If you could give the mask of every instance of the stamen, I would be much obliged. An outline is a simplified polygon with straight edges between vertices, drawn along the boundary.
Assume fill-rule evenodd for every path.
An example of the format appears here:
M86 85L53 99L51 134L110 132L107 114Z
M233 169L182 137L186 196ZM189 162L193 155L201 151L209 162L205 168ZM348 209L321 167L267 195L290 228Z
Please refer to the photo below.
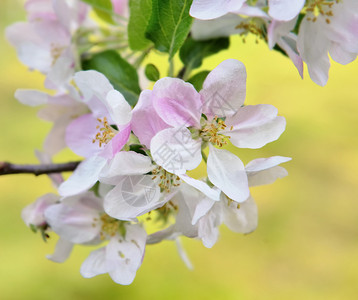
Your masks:
M258 24L257 20L253 19L248 20L250 21L243 21L234 28L236 29L240 29L244 30L240 33L240 35L242 38L243 43L247 43L246 42L245 36L249 33L250 33L256 36L256 40L255 41L258 45L259 39L264 39L265 37L264 31L262 29Z
M161 167L159 166L151 172L154 176L153 175L152 180L155 180L159 175L159 181L158 185L161 189L161 191L165 191L169 193L172 187L176 187L180 185L181 181L180 177L171 173L168 172Z
M116 235L119 231L120 223L122 221L113 218L108 215L104 213L104 214L101 215L100 219L102 223L101 228L100 236L101 240L103 240L108 236L112 237Z
M93 138L92 143L95 143L97 140L99 143L99 147L102 147L103 144L107 144L116 134L115 130L110 126L106 117L105 117L102 119L98 118L97 121L102 125L98 125L97 124L96 129L99 129L99 131L96 135L94 139Z
M307 5L306 12L309 12L313 14L313 17L307 17L308 22L309 21L316 22L318 16L321 15L325 17L325 22L330 25L331 21L330 19L333 15L332 6L339 3L341 1L339 0L332 1L322 0L311 0L311 2Z
M210 142L215 145L222 147L227 144L227 141L230 137L219 133L219 131L225 130L227 126L223 120L218 118L219 117L215 116L211 123L206 124L202 130L201 129L200 136L202 137L203 141ZM231 125L230 130L234 129Z

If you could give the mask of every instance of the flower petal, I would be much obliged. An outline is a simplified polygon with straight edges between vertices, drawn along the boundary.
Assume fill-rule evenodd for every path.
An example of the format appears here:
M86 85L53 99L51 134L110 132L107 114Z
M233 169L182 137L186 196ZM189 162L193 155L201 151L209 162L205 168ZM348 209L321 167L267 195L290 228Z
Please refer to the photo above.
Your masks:
M104 202L104 208L107 214L115 218L122 220L132 220L141 215L146 213L151 210L163 205L167 200L158 201L160 198L160 191L159 187L155 181L153 181L150 175L138 175L134 176L127 176L121 179L117 186L110 191L105 197Z
M76 169L70 177L66 181L61 184L59 188L59 192L61 196L69 196L73 195L78 194L89 189L96 183L103 168L107 162L105 158L98 156L94 156L87 159L80 163Z
M194 0L192 4L189 12L191 16L195 18L204 20L213 19L220 17L232 11L235 11L240 9L242 5L246 0Z
M109 270L109 274L115 282L124 285L128 285L132 283L135 277L137 269L139 268L143 260L146 238L146 231L139 225L128 225L126 228L126 236L124 240L119 237L112 238L106 248L106 263Z
M95 238L99 233L101 228L101 224L98 220L100 214L102 210L99 211L88 204L96 200L92 194L87 194L77 197L64 198L64 202L48 207L45 211L45 217L47 222L51 227L52 230L65 239L73 243L79 244L89 242Z
M217 149L210 144L210 150L207 162L207 171L209 179L212 183L220 189L229 197L233 200L239 202L243 202L249 197L248 181L245 169L243 164L239 158L230 152L226 150L221 149Z
M212 71L207 76L203 84L203 88L200 92L204 100L203 107L203 112L208 115L222 117L234 115L243 104L246 96L246 70L244 65L240 61L233 59L227 59L221 63Z
M102 247L102 248L92 251L85 261L82 264L80 270L81 275L85 278L89 278L93 277L97 275L103 274L108 272L106 261L106 247Z
M288 0L270 0L269 3L269 12L268 12L271 17L277 20L284 21L288 21L294 18L299 14L305 3L305 0L294 0L296 1Z
M133 151L121 151L116 154L109 164L103 171L100 176L101 179L114 179L120 176L131 175L141 175L150 172L154 167L152 164L150 157L137 153Z
M204 198L203 197L196 207L195 210L192 220L192 223L193 225L197 223L199 219L206 215L213 206L214 206L215 203L216 202L211 199L207 197Z
M202 159L201 152L201 142L198 140L192 140L190 131L186 128L183 127L179 128L170 128L162 130L153 137L151 143L151 153L154 161L160 166L161 166L170 173L178 174L182 174L186 172L186 170L191 170L197 167L200 163Z
M46 221L44 216L44 212L49 206L53 205L59 200L59 196L54 194L46 194L39 198L34 202L28 205L22 210L21 215L22 218L26 225L28 226L32 225L39 226L43 225Z
M231 137L231 141L236 147L257 149L279 138L285 129L286 123L285 118L277 115L277 109L271 105L263 104L258 105L248 106L243 107L232 117L226 120L226 124L228 129L221 132L224 134Z
M257 226L258 220L258 216L257 207L252 197L249 197L247 200L241 203L239 208L237 208L237 204L233 202L229 206L225 203L222 204L224 217L224 222L228 228L234 232L247 234L255 230Z
M54 253L50 255L47 255L46 258L54 262L61 263L67 260L72 251L74 244L60 237L58 241L57 242Z
M121 93L115 90L110 90L107 95L106 95L105 102L104 102L110 114L112 119L115 123L117 126L122 125L128 124L130 121L132 116L131 107L125 99Z
M203 20L194 20L191 30L192 37L196 40L205 40L217 38L222 37L227 37L235 34L239 34L243 31L240 29L236 29L236 26L245 20L239 16L235 14L228 14L224 16L217 19L209 20L201 21ZM207 29L210 28L210 30Z
M19 102L25 105L32 106L37 106L46 104L49 100L48 101L49 96L47 93L40 91L35 90L17 89L14 96Z
M148 148L150 148L150 143L152 138L160 131L171 126L162 120L157 113L153 106L152 99L152 91L148 90L141 91L141 93L137 104L133 110L131 126L134 133L138 138L140 142Z
M152 94L154 107L159 116L168 124L174 127L187 126L185 127L191 126L200 127L201 109L202 104L199 94L191 84L177 78L171 78L167 77L159 80L154 85Z
M67 126L66 130L66 134L65 138L67 146L74 152L78 155L85 157L90 157L94 155L99 154L102 150L99 145L97 140L94 144L93 142L99 129L97 127L100 123L96 120L92 114L87 114L81 116L74 120Z
M212 189L209 185L204 182L200 180L197 180L186 175L186 174L182 174L178 176L185 182L191 186L202 192L204 194L211 199L215 201L219 201L220 199L220 190L213 188Z

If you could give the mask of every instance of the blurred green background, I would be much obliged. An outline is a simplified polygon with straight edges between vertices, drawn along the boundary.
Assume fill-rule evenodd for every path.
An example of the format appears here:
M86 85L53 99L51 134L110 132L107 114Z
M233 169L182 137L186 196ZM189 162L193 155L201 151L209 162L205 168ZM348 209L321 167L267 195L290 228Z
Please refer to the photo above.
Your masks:
M246 104L268 103L274 105L287 120L287 130L278 141L258 150L240 150L236 152L246 164L252 158L280 155L293 157L293 161L285 165L290 175L272 185L254 188L252 192L259 209L259 227L254 233L245 236L232 233L223 227L219 241L212 249L206 249L199 241L183 239L183 243L194 265L194 271L189 271L178 257L174 243L166 242L159 245L148 246L143 264L132 286L117 285L106 275L84 280L79 273L80 266L91 250L85 247L76 247L71 257L65 264L56 264L47 260L44 255L52 253L56 240L55 236L46 244L23 224L20 214L22 208L43 194L53 191L48 178L29 175L13 175L0 178L0 233L1 237L0 256L0 299L207 299L358 299L358 177L357 173L358 165L358 61L346 66L332 64L328 85L322 88L314 84L306 73L303 82L299 77L291 62L280 54L268 50L262 42L256 45L254 39L248 39L244 45L239 38L235 38L231 49L214 58L207 59L205 67L213 69L222 59L235 58L240 60L246 65L248 76ZM20 163L37 163L33 149L41 149L43 140L51 125L36 118L36 109L21 105L13 98L16 88L41 88L44 78L39 74L27 71L18 61L14 50L1 34L0 48L1 136L0 159ZM1 0L0 5L1 33L6 26L25 17L21 1ZM65 160L70 156L67 152L56 157L57 162Z

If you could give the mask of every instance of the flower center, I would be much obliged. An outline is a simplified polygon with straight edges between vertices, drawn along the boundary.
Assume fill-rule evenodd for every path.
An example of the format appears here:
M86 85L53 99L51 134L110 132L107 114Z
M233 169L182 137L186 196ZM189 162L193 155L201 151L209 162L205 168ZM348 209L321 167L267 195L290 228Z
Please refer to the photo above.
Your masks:
M227 140L230 139L230 136L227 136L220 133L219 132L226 129L227 125L225 124L224 120L220 119L216 116L215 117L211 123L207 123L202 130L201 129L200 135L203 140L204 141L209 142L220 147L227 144ZM231 131L232 129L232 125L230 129Z
M101 226L101 230L100 235L101 240L103 240L108 236L112 237L116 235L116 233L118 233L120 228L121 222L120 220L115 219L104 213L100 216L100 220L102 224Z
M100 130L99 131L96 135L94 139L93 138L92 143L95 143L97 140L99 143L99 147L102 147L103 144L107 144L116 134L115 130L110 126L106 117L105 117L102 119L98 118L97 121L101 124L96 126L96 128Z
M179 186L181 182L180 177L174 174L168 172L160 166L159 166L151 172L154 176L152 178L153 181L159 177L159 181L158 185L161 189L161 192L165 191L169 193L171 188Z
M330 22L330 18L333 16L332 7L335 3L339 3L341 1L339 0L328 1L326 0L312 0L308 5L306 10L307 12L311 12L313 15L313 17L308 17L307 20L310 21L314 22L316 21L318 16L321 15L326 18L325 19L326 23L329 24Z
M63 52L65 48L66 47L61 47L52 43L50 46L51 46L51 52L52 62L52 66L54 65Z
M252 18L253 19L251 19L247 21L243 21L236 26L235 29L241 29L242 31L240 34L244 43L246 42L245 37L248 33L250 33L256 36L256 43L258 43L259 39L263 39L265 36L263 29L262 31L262 26L260 26L256 20Z

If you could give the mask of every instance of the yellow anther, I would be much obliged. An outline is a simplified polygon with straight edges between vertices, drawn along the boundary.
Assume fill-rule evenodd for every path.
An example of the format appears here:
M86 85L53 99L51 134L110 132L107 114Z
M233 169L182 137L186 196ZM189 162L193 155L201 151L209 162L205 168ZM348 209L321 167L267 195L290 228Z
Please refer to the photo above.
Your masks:
M120 221L111 217L105 213L101 215L100 219L102 223L101 228L100 237L102 240L106 238L108 236L112 237L116 235L116 234L119 230L120 225Z
M95 143L97 140L99 143L99 147L102 147L103 144L107 144L116 134L115 130L110 126L106 117L102 118L104 119L97 118L97 121L102 125L98 125L97 124L96 129L99 129L99 131L96 135L94 139L93 138L92 143Z
M168 172L160 167L158 167L152 171L153 176L151 180L155 180L159 175L159 181L158 185L161 189L163 191L170 192L172 186L176 187L180 185L181 181L180 177L171 173Z
M212 122L208 124L207 123L201 131L200 135L204 141L206 141L210 142L215 145L222 147L227 144L227 140L231 137L219 133L220 131L225 130L227 126L223 120L218 118L219 117L215 116ZM231 125L230 130L234 129Z
M340 2L340 0L331 1L323 0L311 0L307 6L306 11L307 12L311 12L314 16L313 18L309 17L306 19L309 21L316 22L318 16L321 15L326 17L325 20L327 24L331 23L330 17L334 16L333 15L332 7L336 2L336 4Z

